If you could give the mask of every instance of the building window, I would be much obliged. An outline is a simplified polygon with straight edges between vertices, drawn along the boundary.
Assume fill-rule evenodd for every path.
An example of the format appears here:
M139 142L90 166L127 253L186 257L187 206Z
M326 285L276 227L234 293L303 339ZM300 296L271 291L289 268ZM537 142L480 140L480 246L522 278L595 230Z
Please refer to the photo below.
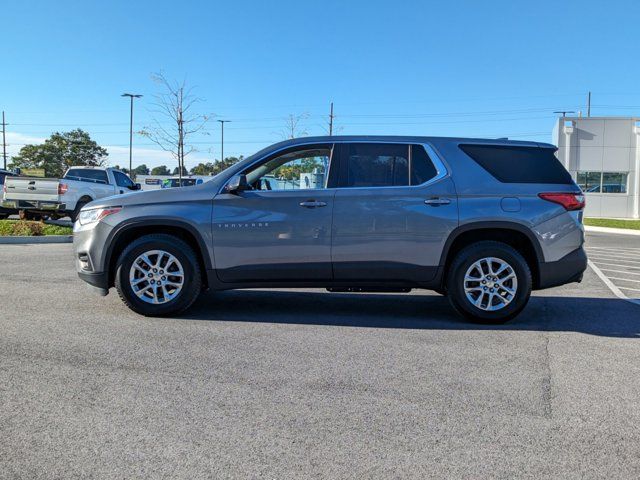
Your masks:
M601 172L577 172L577 183L580 188L586 193L599 193L601 185Z
M627 193L627 181L628 173L616 172L577 172L577 185L586 193Z
M627 193L627 178L628 174L619 172L603 172L602 189L602 193Z

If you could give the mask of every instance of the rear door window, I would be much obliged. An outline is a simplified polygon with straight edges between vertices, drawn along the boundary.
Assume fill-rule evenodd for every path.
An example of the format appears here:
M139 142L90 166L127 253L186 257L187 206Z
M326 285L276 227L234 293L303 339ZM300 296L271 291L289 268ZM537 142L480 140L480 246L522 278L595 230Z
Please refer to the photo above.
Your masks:
M409 149L408 145L396 144L348 144L346 148L346 160L347 164L346 187L380 187L409 185Z
M362 143L352 143L343 146L343 177L342 186L347 187L391 187L415 185L423 184L437 175L437 171L433 163L422 145Z
M552 184L571 184L573 181L568 171L564 168L555 155L555 149L551 148L502 145L463 144L459 148L498 180L504 183L529 183Z

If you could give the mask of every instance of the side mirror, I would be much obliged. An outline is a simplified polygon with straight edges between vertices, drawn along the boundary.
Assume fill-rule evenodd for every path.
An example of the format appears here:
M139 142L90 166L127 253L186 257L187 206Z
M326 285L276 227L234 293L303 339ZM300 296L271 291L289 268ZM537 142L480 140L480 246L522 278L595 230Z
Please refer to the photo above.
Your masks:
M141 185L140 183L136 183L130 187L129 186L130 190L135 190L133 191L141 190Z
M228 182L225 187L225 192L232 194L236 194L242 191L250 190L251 188L247 180L246 175L242 174L239 174L232 177Z

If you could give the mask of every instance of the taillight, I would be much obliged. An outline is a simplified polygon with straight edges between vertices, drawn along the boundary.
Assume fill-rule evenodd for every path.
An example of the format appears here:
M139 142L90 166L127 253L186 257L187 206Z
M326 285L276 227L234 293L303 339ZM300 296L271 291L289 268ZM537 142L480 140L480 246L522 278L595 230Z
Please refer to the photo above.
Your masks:
M62 195L66 193L68 190L68 185L63 183L59 183L58 186L58 195Z
M540 193L539 197L545 200L562 205L567 211L581 210L586 206L585 197L583 194L567 193L558 193L551 192L547 193Z

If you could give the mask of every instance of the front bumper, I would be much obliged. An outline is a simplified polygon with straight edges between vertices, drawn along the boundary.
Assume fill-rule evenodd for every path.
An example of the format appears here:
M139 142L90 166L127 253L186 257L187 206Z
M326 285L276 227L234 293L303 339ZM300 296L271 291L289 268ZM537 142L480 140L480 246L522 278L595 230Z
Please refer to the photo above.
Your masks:
M108 294L109 290L108 272L98 272L100 273L78 271L79 278L86 282L92 287L94 287L100 295L105 296Z
M66 205L65 203L49 201L39 201L17 200L4 200L2 203L2 207L11 209L20 210L54 211L66 211Z
M539 278L535 289L545 289L569 283L578 282L582 280L583 273L587 267L587 258L586 253L582 247L580 247L559 260L554 262L543 262L538 264Z
M94 225L82 226L77 221L74 225L74 254L77 272L79 277L90 285L99 289L101 294L106 295L109 288L109 270L105 264L105 250L108 244L108 240L112 227L103 222L99 222Z

